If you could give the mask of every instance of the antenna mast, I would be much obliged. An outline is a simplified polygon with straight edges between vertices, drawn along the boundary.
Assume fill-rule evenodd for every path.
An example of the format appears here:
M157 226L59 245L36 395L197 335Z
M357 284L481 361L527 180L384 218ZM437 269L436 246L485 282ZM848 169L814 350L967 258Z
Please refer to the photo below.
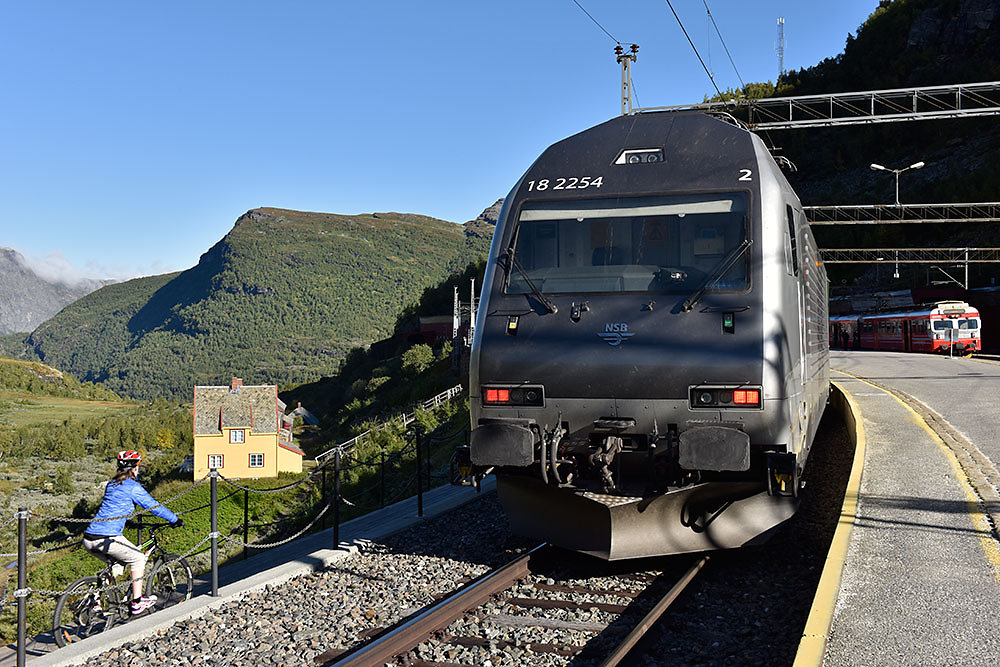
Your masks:
M778 77L784 74L784 68L783 64L785 43L784 32L784 26L785 20L782 16L777 19L777 35L776 52L778 59Z
M623 53L623 49L620 44L615 47L615 53L617 57L617 62L622 65L622 80L621 115L629 115L632 111L631 76L630 70L631 64L637 60L638 45L631 44L630 49L630 53Z

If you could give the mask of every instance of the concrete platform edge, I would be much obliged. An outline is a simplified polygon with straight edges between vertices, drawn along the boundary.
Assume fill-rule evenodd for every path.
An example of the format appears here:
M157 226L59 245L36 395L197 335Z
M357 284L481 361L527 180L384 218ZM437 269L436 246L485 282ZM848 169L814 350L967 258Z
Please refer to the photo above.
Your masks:
M411 521L403 525L392 525L383 531L340 541L341 549L320 549L298 557L243 579L219 588L219 596L201 595L142 619L138 619L72 645L35 657L29 655L28 660L34 667L59 667L79 664L129 641L135 641L152 635L180 621L198 618L213 609L271 585L279 585L297 576L319 570L351 555L368 542L382 538L472 501L481 496L470 487L467 493L461 493L436 501L425 496L424 516L420 519L414 515ZM495 478L490 477L482 482L482 492L495 490ZM363 516L341 525L341 534L348 532L352 523L367 518ZM320 535L332 540L333 528L303 538ZM416 504L415 497L399 502Z
M823 664L833 618L838 599L852 531L854 527L865 458L866 439L860 407L855 400L843 386L833 380L829 406L839 412L847 423L855 446L855 453L838 524L828 552L814 599L802 634L793 665L797 667L811 667Z

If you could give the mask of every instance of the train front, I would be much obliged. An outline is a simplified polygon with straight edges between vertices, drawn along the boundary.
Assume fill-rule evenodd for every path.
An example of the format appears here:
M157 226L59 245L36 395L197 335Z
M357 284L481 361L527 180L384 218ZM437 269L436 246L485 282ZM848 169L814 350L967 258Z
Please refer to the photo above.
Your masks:
M489 257L471 359L472 463L496 473L500 497L515 532L610 560L740 546L757 538L795 512L793 490L803 457L790 441L789 378L796 374L788 349L796 317L783 318L782 304L797 297L780 265L784 208L765 201L784 197L758 139L746 131L702 114L641 114L615 119L553 145L535 162L505 201ZM762 210L780 215L778 231L762 227Z

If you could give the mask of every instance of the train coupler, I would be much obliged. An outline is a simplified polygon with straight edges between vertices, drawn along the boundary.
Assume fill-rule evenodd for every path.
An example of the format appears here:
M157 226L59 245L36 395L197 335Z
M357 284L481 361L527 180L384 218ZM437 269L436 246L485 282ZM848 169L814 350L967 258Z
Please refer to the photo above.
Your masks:
M622 451L623 447L623 438L615 436L607 436L604 440L604 442L600 449L590 455L590 464L600 472L604 488L606 493L615 493L617 490L610 467L616 455Z
M775 496L785 496L798 497L799 491L799 479L796 455L791 453L768 453L766 457L767 463L767 475L768 495Z

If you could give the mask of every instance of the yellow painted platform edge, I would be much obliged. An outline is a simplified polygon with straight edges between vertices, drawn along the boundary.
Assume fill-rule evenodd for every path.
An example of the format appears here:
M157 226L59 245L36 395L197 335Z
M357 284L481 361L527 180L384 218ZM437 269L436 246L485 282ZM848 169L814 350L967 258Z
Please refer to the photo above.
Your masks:
M831 542L820 579L794 660L794 667L802 667L822 665L840 589L852 531L856 521L856 512L865 459L866 437L859 405L844 387L833 380L832 385L836 392L831 392L831 408L838 395L844 403L837 406L854 426L855 453L838 524Z

